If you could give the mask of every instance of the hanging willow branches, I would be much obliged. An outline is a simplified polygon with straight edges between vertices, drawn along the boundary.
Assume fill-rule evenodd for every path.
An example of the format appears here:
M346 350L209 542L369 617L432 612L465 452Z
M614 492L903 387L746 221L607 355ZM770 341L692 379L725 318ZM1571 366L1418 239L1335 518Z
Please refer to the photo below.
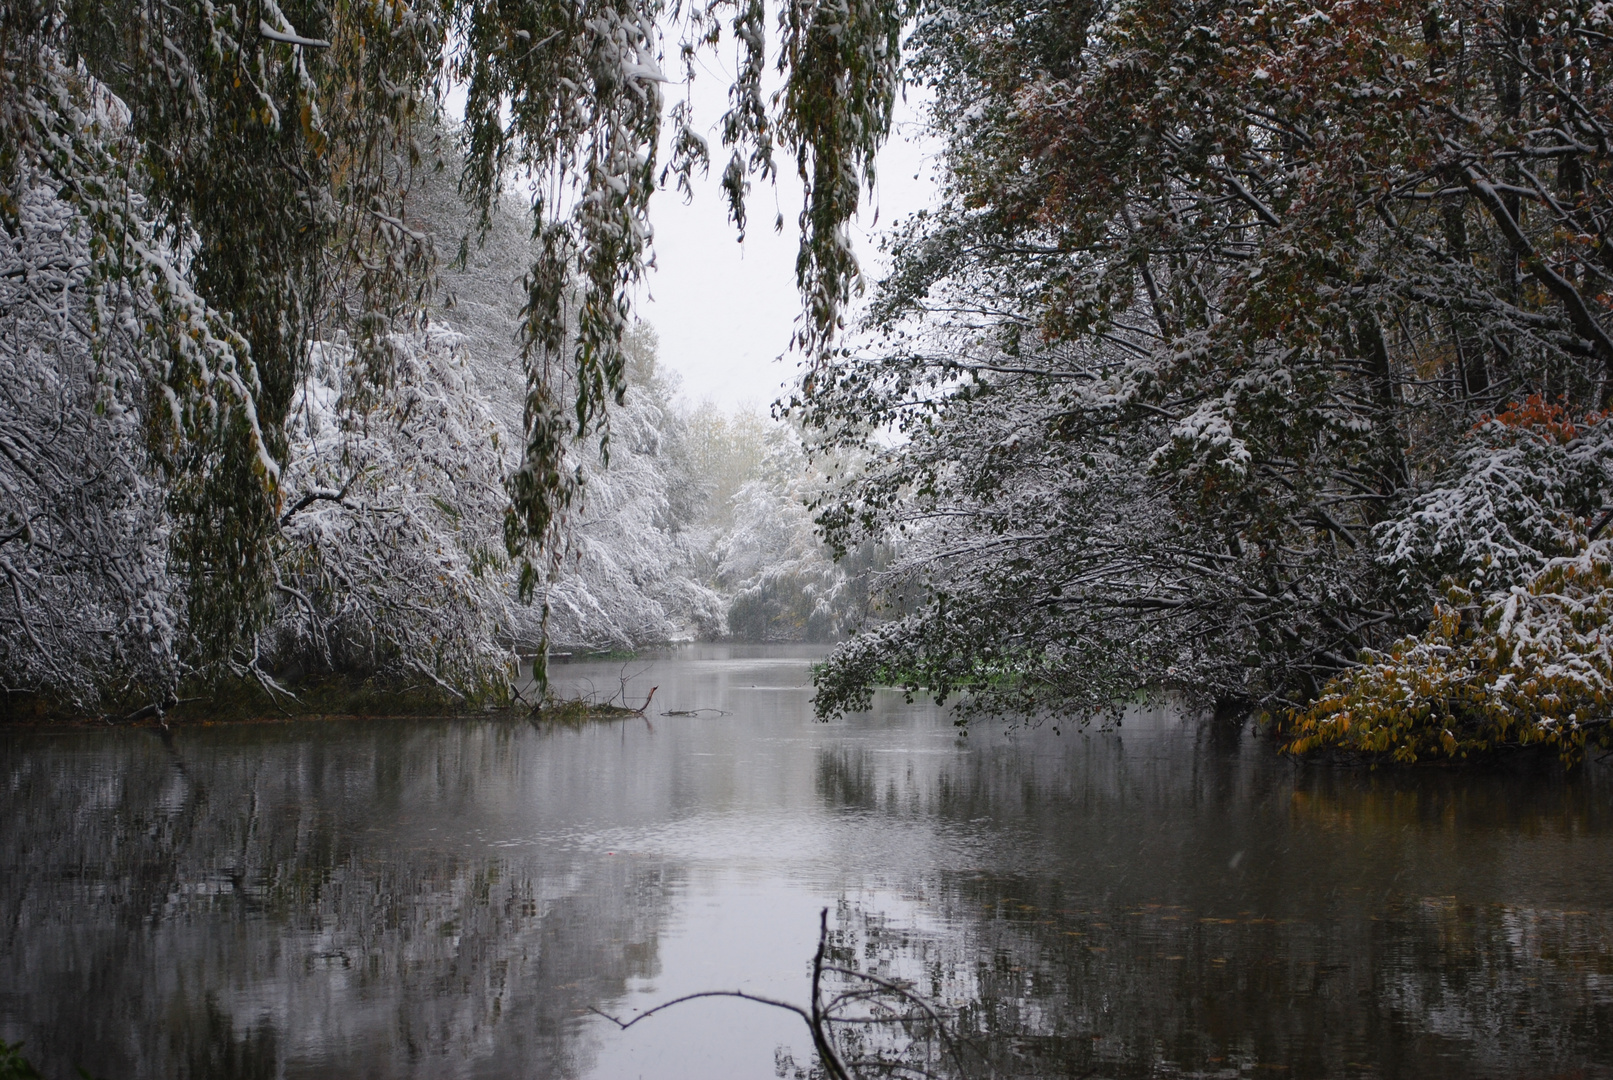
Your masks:
M289 410L316 343L341 342L353 370L342 382L349 406L362 411L392 380L397 336L419 318L433 291L438 254L410 199L418 173L438 166L443 94L451 79L466 87L462 190L487 229L494 204L522 187L530 201L535 255L527 272L523 346L527 372L524 444L509 482L505 540L529 595L580 482L565 453L577 440L596 436L608 453L607 405L625 392L623 338L653 253L648 204L659 182L687 183L709 164L709 149L686 102L671 111L673 156L658 175L667 28L681 35L681 62L732 37L742 59L721 136L734 155L722 177L739 228L751 179L776 177L775 148L794 154L806 195L798 276L806 307L798 343L814 355L827 350L858 274L845 231L888 125L898 81L900 6L889 1L792 0L779 15L781 93L764 92L768 19L761 5L740 0L696 8L658 0L109 0L0 0L0 227L20 246L21 208L34 190L53 191L70 209L88 261L72 285L83 334L110 384L138 387L146 452L164 476L175 521L170 553L188 584L185 623L197 662L228 659L269 619Z

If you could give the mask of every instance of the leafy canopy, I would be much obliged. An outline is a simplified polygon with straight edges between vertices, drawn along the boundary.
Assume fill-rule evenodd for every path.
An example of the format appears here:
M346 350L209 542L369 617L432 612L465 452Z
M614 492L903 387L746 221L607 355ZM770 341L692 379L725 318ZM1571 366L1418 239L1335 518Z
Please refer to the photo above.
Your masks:
M1282 710L1314 700L1339 670L1429 624L1446 573L1488 565L1496 586L1524 587L1547 560L1575 554L1565 537L1591 535L1604 510L1608 456L1600 436L1573 453L1471 440L1476 424L1536 395L1581 417L1604 408L1613 385L1613 153L1613 26L1604 5L1573 0L1311 0L1036 4L1015 0L972 0L920 8L910 63L933 90L933 126L943 141L943 204L904 223L871 315L869 343L816 373L795 404L825 447L867 446L869 468L821 508L823 524L845 545L869 534L904 538L887 590L920 610L881 625L837 653L820 678L820 709L856 708L878 682L966 693L988 707L1092 709L1144 685ZM888 424L906 435L895 447L870 434Z
M565 451L576 438L607 435L606 405L625 393L623 337L653 249L648 204L658 182L688 180L709 165L710 150L686 101L670 110L672 160L658 162L669 51L691 78L700 52L733 40L740 63L721 131L731 215L742 230L750 178L776 176L775 149L792 154L806 193L798 278L807 306L797 341L810 353L828 347L857 274L846 230L889 124L897 82L901 5L890 0L789 0L778 12L777 62L784 89L764 94L769 22L760 0L718 0L707 7L655 0L4 0L0 5L0 214L11 234L27 192L42 185L62 194L89 236L96 348L135 358L125 375L143 386L147 450L168 475L180 521L173 552L190 579L188 629L203 654L236 650L268 617L288 413L316 341L347 342L353 371L342 392L362 411L392 380L396 343L431 295L437 251L411 217L415 177L439 162L435 121L450 78L467 87L462 189L487 223L513 177L527 182L537 252L528 270L523 343L528 382L523 453L509 482L505 540L530 593L537 560L579 488Z

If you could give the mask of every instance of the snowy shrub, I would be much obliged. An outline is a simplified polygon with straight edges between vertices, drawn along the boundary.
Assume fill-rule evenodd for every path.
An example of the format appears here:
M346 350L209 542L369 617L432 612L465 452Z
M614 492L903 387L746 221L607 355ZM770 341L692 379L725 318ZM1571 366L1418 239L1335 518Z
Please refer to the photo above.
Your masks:
M1286 749L1297 755L1330 749L1384 757L1406 764L1428 758L1460 758L1534 744L1553 747L1570 763L1582 756L1589 740L1605 741L1613 707L1613 543L1599 539L1571 556L1551 559L1524 584L1493 593L1480 604L1458 588L1438 608L1426 633L1402 639L1386 651L1365 653L1362 665L1334 678L1318 701L1288 717L1293 738Z
M1613 457L1613 425L1599 412L1577 422L1567 409L1534 396L1480 422L1463 440L1449 473L1400 515L1376 529L1381 561L1407 591L1418 591L1443 578L1445 595L1425 633L1401 639L1385 650L1363 650L1360 665L1333 678L1318 701L1289 713L1290 751L1299 754L1332 749L1386 756L1405 763L1433 757L1461 757L1536 743L1552 746L1569 762L1581 757L1588 739L1604 730L1613 702L1613 670L1609 650L1609 620L1613 615L1613 547L1593 536L1608 523L1602 513Z

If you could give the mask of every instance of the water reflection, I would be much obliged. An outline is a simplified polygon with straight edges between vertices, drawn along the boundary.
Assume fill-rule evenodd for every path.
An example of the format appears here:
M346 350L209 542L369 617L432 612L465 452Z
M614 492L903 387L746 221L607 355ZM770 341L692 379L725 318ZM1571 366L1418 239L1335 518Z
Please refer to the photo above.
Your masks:
M1138 717L1123 735L1056 740L1041 732L978 746L926 768L919 758L896 763L873 746L841 746L819 752L817 785L826 805L990 830L992 855L917 875L924 906L943 931L922 933L861 903L841 905L842 951L962 1008L960 1026L1000 1074L1034 1076L1258 1075L1267 1070L1297 1075L1544 1076L1610 1064L1613 1054L1613 921L1606 775L1395 775L1336 769L1294 769L1244 735Z
M739 987L800 1001L819 904L832 906L837 955L954 1005L984 1064L1007 1076L1296 1075L1597 1075L1613 1066L1613 821L1608 774L1395 774L1293 767L1244 731L1138 712L1115 734L956 732L931 710L884 700L873 714L826 727L810 721L807 653L707 648L633 666L632 695L658 684L657 710L726 709L730 716L660 717L565 731L503 721L290 724L148 732L9 733L0 738L1 1038L22 1039L52 1077L80 1064L103 1077L721 1077L770 1075L777 1051L805 1066L810 1048L793 1020L738 1003L696 1005L618 1034L589 1009L625 1014L687 990ZM557 676L617 687L621 665L574 665Z
M403 733L350 726L221 729L177 735L167 748L147 734L57 737L7 749L1 900L7 919L0 1002L5 1027L65 1073L71 1063L108 1077L188 1077L303 1076L578 1075L588 1067L578 1019L588 1005L621 995L630 979L655 975L656 938L678 870L652 859L597 859L553 842L538 857L512 858L489 851L505 815L546 801L522 765L536 745L532 734L493 725L418 724Z

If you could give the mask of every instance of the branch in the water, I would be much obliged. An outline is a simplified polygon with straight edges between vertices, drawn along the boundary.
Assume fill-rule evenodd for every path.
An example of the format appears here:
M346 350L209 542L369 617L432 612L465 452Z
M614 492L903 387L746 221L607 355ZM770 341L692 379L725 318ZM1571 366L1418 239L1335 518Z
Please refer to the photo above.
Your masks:
M663 1003L648 1010L630 1019L625 1020L605 1012L597 1007L590 1006L589 1010L612 1022L624 1030L647 1018L676 1005L696 999L721 997L742 999L786 1010L794 1013L810 1024L810 1017L806 1010L794 1004L736 990L732 991L706 991L688 994Z

